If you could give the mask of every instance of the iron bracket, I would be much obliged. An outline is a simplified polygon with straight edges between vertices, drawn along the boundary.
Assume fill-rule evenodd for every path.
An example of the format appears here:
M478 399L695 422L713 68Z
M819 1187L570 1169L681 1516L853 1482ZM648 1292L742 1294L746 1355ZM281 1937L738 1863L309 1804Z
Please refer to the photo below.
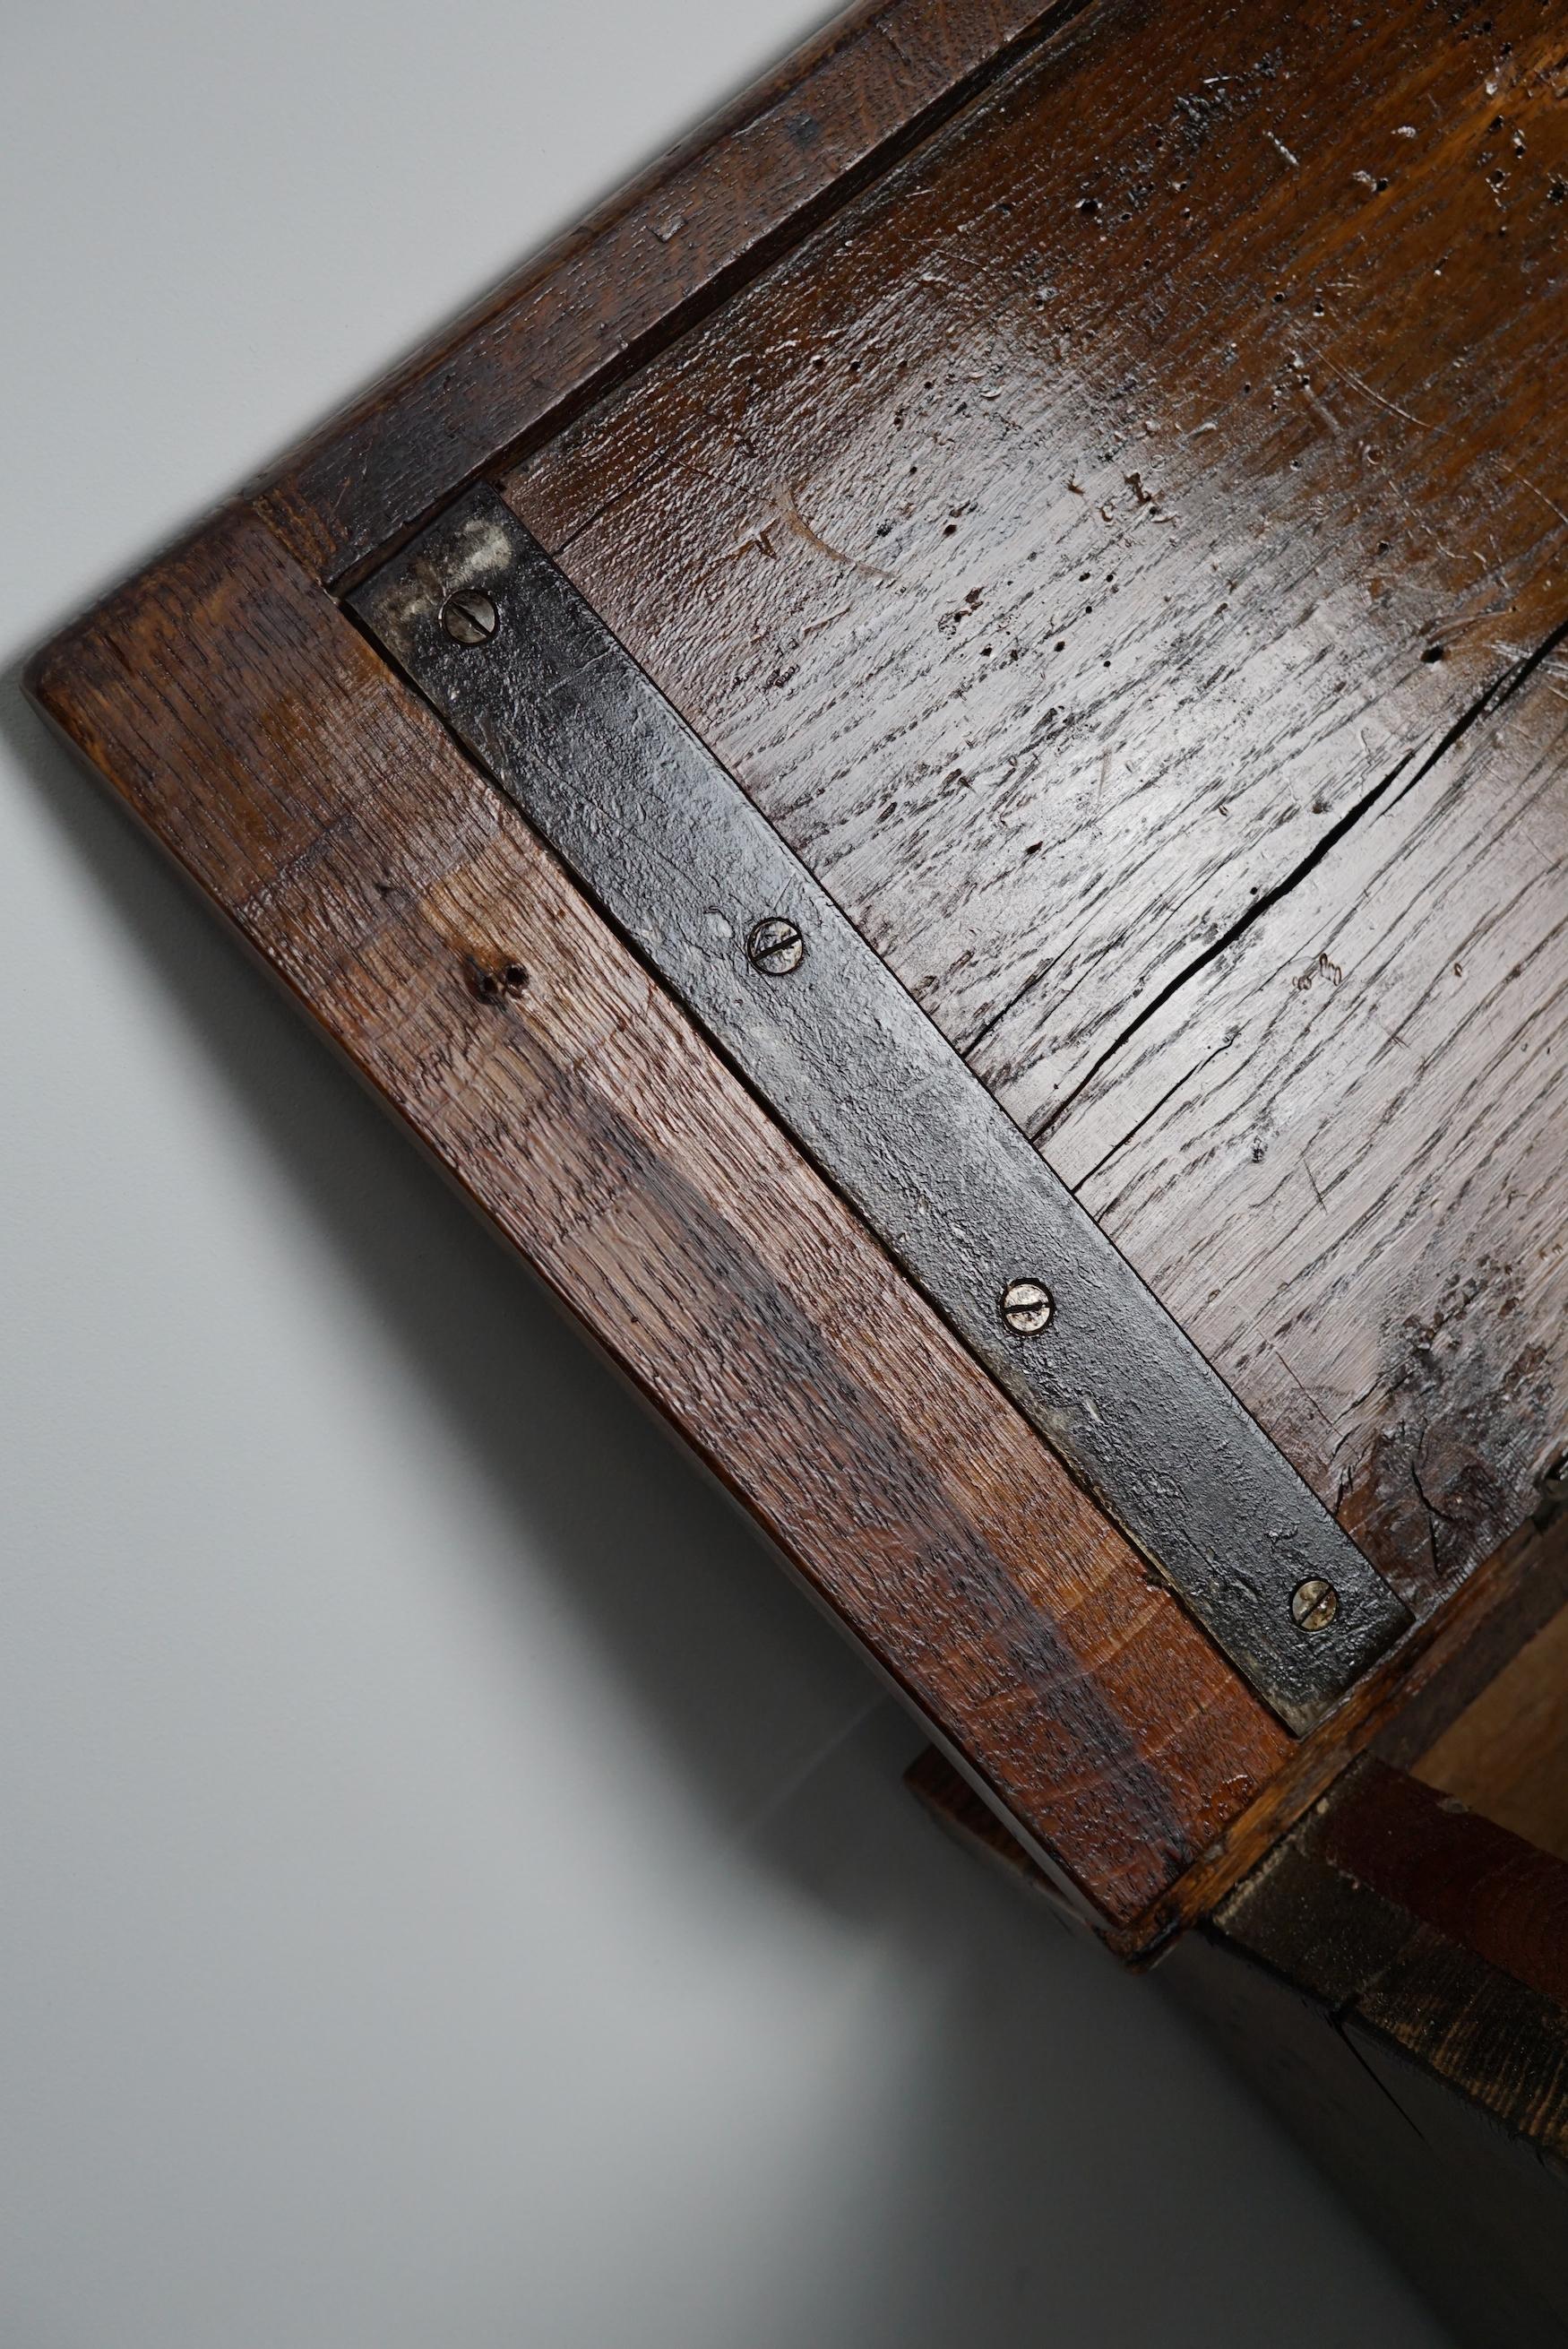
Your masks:
M1015 1402L1181 1599L1258 1694L1295 1730L1316 1723L1411 1619L1403 1604L892 973L498 495L481 484L449 510L349 598L361 623L684 1005Z

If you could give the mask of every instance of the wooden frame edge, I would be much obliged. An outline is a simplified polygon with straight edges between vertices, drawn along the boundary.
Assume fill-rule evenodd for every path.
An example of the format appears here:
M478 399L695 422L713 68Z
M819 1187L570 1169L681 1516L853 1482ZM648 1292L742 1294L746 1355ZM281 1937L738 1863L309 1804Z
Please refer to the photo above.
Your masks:
M1340 1778L1367 1754L1399 1766L1414 1757L1568 1597L1568 1516L1543 1526L1527 1526L1453 1592L1433 1616L1424 1620L1319 1731L1294 1746L1271 1783L1203 1856L1137 1920L1103 1936L1115 1952L1131 1965L1156 1962L1178 1937L1237 1893L1315 1806L1332 1795ZM910 1790L937 1821L966 1846L1037 1891L1051 1892L1050 1882L995 1813L985 1813L945 1758L934 1748L920 1755L905 1775Z
M1103 1930L1125 1932L1275 1775L1291 1741L858 1222L567 880L550 855L252 508L238 504L46 648L28 671L27 688L618 1363L746 1504L791 1564L861 1640L1048 1869Z
M318 580L336 584L358 573L487 468L521 455L779 257L1025 53L1085 11L1088 0L861 0L654 165L501 283L252 484L250 496L298 560Z

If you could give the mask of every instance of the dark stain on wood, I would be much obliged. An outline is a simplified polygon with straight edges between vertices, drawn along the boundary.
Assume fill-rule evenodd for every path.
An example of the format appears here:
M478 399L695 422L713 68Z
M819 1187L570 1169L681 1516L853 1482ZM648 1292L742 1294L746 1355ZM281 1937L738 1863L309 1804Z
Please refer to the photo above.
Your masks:
M298 453L261 497L274 538L237 509L51 649L34 681L46 704L549 1282L717 1469L1128 1954L1143 1954L1229 1887L1400 1706L1420 1713L1535 1568L1530 1536L1452 1588L1525 1505L1561 1412L1560 946L1562 618L1568 484L1543 357L1563 342L1568 58L1535 0L1257 11L1177 0L1108 0L1088 11L894 0L858 13ZM1433 1615L1314 1738L1289 1743L882 1256L311 581L360 570L480 468L527 450L507 494L1046 1151L1357 1536Z
M1562 1070L1565 1053L1561 732L1568 585L1568 479L1552 383L1568 320L1558 189L1568 173L1562 28L1540 0L1359 10L1340 0L1266 12L1181 0L1116 0L1077 19L789 257L510 475L511 501L1068 1181L1315 1487L1415 1604L1426 1608L1531 1512L1535 1478L1568 1430Z
M1568 1865L1406 1774L1373 1762L1356 1772L1327 1808L1313 1846L1337 1872L1372 1889L1452 1941L1559 2005L1568 2007ZM1564 2145L1568 2147L1568 2075L1564 2075Z
M1295 1744L1254 1801L1228 1826L1212 1851L1128 1933L1112 1930L1105 1937L1119 1954L1137 1963L1159 1958L1173 1939L1222 1899L1335 1784L1348 1764L1369 1753L1400 1768L1419 1764L1429 1747L1464 1714L1568 1597L1568 1514L1514 1534L1403 1641L1398 1651L1366 1676L1329 1723ZM955 1802L940 1759L923 1764L914 1790L970 1839L984 1839L990 1856L1006 1857L1024 1873L1038 1872L999 1823L981 1835L969 1801Z
M262 524L241 509L126 591L45 655L32 688L481 1206L749 1506L791 1560L1104 1921L1129 1931L1266 1784L1291 1743L822 1182L564 879L554 861Z
M1354 838L1156 1021L1081 1102L1059 1168L1370 1555L1422 1607L1527 1516L1568 1423L1568 1193L1562 1175L1568 1102L1568 713L1543 667L1414 787L1369 815ZM1325 957L1341 977L1300 987Z

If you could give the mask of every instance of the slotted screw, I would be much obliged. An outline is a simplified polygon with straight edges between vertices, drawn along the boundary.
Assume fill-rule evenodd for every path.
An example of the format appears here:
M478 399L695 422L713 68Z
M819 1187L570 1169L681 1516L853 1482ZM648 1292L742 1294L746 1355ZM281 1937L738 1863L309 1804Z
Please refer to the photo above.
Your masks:
M1296 1624L1309 1633L1322 1630L1334 1621L1339 1608L1338 1593L1333 1585L1322 1578L1310 1578L1297 1586L1292 1596L1291 1611Z
M1054 1301L1051 1292L1042 1283L1031 1278L1019 1278L1011 1282L1004 1291L1001 1299L1001 1313L1008 1327L1019 1334L1033 1335L1046 1329L1053 1318Z
M799 968L805 954L804 939L797 925L784 916L769 916L758 922L748 935L746 950L751 964L761 973L771 976L787 975Z
M480 590L460 589L447 598L441 608L439 617L441 628L450 640L464 647L474 647L485 642L494 635L499 623L499 614L494 601Z

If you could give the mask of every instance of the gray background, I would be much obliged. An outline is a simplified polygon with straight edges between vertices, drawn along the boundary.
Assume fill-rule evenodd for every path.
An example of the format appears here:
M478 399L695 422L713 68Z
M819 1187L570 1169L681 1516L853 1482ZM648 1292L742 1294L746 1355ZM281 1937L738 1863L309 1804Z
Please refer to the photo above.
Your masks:
M0 1655L4 1873L0 1920L0 2344L24 2349L1006 2349L1023 2343L1427 2349L1440 2337L1352 2221L1166 2008L936 1836L898 1785L917 1738L755 1543L18 703L13 667L3 704L5 1635ZM10 0L0 25L5 415L0 654L8 660L809 28L799 0L577 0L577 5Z

